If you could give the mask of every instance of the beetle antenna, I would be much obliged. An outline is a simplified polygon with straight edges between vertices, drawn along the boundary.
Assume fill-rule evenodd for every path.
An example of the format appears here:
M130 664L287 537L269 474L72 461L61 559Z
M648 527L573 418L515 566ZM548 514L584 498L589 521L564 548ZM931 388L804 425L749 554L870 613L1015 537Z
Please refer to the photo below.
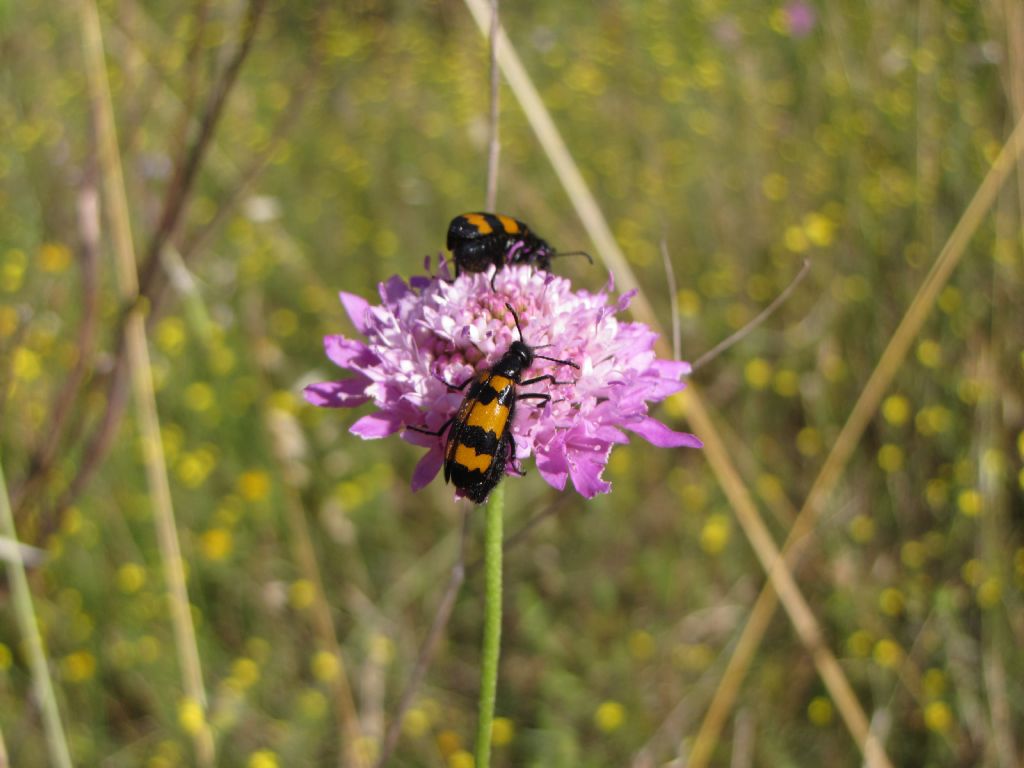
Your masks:
M590 254L584 251L580 250L581 251L563 252L559 252L557 251L552 254L552 257L561 256L581 256L585 257L592 266L594 262Z
M580 366L576 363L568 360L561 359L540 355L535 354L534 357L537 358L551 361L567 365L576 369L579 370ZM566 383L564 382L555 382L558 383ZM550 344L545 346L551 346Z
M521 343L524 338L520 325L518 316L511 304L506 302L505 305L508 310L512 313L519 336Z

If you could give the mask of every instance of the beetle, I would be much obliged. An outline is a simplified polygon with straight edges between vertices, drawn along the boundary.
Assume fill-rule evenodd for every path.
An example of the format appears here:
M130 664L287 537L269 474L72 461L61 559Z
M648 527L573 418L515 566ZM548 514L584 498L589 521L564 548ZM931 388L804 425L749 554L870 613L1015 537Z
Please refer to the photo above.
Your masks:
M448 429L444 455L444 478L475 503L482 503L505 474L510 460L514 461L516 451L512 428L517 401L530 399L545 402L551 399L551 394L537 392L519 393L517 388L545 381L560 384L551 373L524 380L521 375L539 358L580 369L576 363L537 354L534 348L524 342L518 315L509 303L505 307L512 313L519 336L493 366L468 379L459 386L448 385L454 392L470 387L458 411L436 431L412 426L411 430L426 434L440 436Z
M572 255L578 253L590 260L590 256L582 252L559 254L544 240L533 233L524 222L506 215L481 212L462 213L453 218L449 225L446 244L454 259L456 277L462 272L482 272L492 265L498 268L510 263L533 265L544 270L549 270L551 259L557 255Z

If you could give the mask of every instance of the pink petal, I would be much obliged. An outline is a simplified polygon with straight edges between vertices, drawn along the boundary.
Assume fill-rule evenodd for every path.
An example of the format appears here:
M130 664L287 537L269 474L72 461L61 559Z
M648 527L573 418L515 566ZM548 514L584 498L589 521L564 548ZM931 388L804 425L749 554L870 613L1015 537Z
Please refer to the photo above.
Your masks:
M629 306L632 300L638 294L638 289L631 289L621 295L617 301L613 306L616 313L624 312Z
M627 421L646 417L646 405L644 399L630 391L626 391L631 397L624 399L619 397L601 403L591 409L588 415L592 421L598 421L604 424L610 423L622 426ZM617 442L628 442L628 440L621 440ZM620 392L612 392L617 396Z
M605 468L610 450L610 446L580 449L575 447L570 450L569 459L570 474L574 486L579 493L586 498L592 498L599 493L608 493L611 489L611 484L601 479L601 474Z
M563 490L566 484L569 468L566 454L564 433L553 430L543 430L535 436L534 449L536 455L535 464L542 479L557 490Z
M605 424L593 429L588 430L588 437L611 444L627 444L629 441L627 436L620 430L615 427Z
M538 473L544 481L556 490L563 491L566 485L568 477L568 472L551 472L547 471L538 464L537 467Z
M398 275L394 275L385 282L379 284L379 294L384 305L389 306L395 305L401 298L410 293L410 289Z
M686 447L699 448L703 447L703 443L694 435L687 433L673 431L659 421L648 417L639 421L623 424L626 428L639 435L657 447Z
M608 276L608 280L603 290L604 293L613 293L615 289L615 285L614 274L609 270Z
M366 334L368 327L366 320L366 312L369 307L369 303L361 297L354 294L348 293L343 291L339 293L342 304L356 329L361 333Z
M657 360L651 367L663 378L674 379L678 379L692 372L692 367L690 363L685 361Z
M410 287L421 292L428 287L429 287L435 278L423 276L412 276L409 281ZM429 263L429 255L426 259Z
M362 417L350 428L349 432L365 439L376 439L387 436L396 432L401 428L402 422L396 415L380 412Z
M443 452L439 444L425 454L420 460L415 467L411 482L411 487L413 491L418 491L427 485L438 473L442 465L443 459Z
M443 281L450 281L452 278L452 272L449 267L450 263L443 253L439 253L438 258L438 269L437 278Z
M672 378L644 378L637 381L636 386L636 390L644 400L656 401L661 400L686 388L686 383Z
M335 382L324 382L312 384L306 387L303 393L306 400L315 406L332 408L343 407L355 407L370 400L364 393L369 380L362 377Z
M372 353L366 345L358 341L348 339L341 335L329 335L324 337L324 343L325 351L329 359L341 368L359 369L374 365L380 362L378 357Z

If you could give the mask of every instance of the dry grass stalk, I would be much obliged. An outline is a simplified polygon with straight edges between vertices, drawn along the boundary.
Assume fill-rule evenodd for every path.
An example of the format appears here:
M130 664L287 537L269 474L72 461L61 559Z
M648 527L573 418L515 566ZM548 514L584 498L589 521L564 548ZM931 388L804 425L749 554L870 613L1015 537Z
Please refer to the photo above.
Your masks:
M131 306L125 321L125 338L146 472L164 575L168 586L171 618L186 698L201 708L203 719L193 736L198 765L205 766L215 765L214 738L206 718L207 702L173 509L160 429L145 331L144 309L136 301L138 293L137 267L108 79L105 67L101 27L97 7L91 0L81 0L83 48L99 148L100 166L112 235L119 292L124 305Z
M1011 134L949 238L889 342L828 455L790 532L783 550L787 562L791 563L798 559L828 498L836 486L848 462L937 298L966 249L968 242L995 201L997 194L1017 164L1024 149L1024 119ZM705 766L734 702L743 678L763 637L775 609L776 601L772 585L768 583L760 594L703 724L694 744L690 766Z

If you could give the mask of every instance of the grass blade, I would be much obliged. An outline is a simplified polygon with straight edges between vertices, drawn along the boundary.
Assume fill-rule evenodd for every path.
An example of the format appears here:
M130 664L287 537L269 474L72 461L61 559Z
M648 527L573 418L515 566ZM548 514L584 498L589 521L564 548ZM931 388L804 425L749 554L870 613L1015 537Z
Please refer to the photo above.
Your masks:
M118 151L111 96L105 67L101 27L97 8L93 0L81 0L82 34L85 64L96 128L101 170L113 240L119 291L123 302L132 307L125 320L126 345L149 490L153 505L157 539L169 594L171 619L187 701L200 707L204 716L194 736L197 763L202 766L211 766L215 763L213 735L206 718L207 705L199 654L177 533L156 404L142 307L138 305L138 275L122 169Z
M34 693L40 707L50 760L57 768L70 768L72 764L46 656L35 613L24 562L19 556L10 560L7 565L13 607L25 645L31 674ZM0 460L0 534L14 542L17 538L2 463ZM3 765L7 765L5 753L0 753Z

